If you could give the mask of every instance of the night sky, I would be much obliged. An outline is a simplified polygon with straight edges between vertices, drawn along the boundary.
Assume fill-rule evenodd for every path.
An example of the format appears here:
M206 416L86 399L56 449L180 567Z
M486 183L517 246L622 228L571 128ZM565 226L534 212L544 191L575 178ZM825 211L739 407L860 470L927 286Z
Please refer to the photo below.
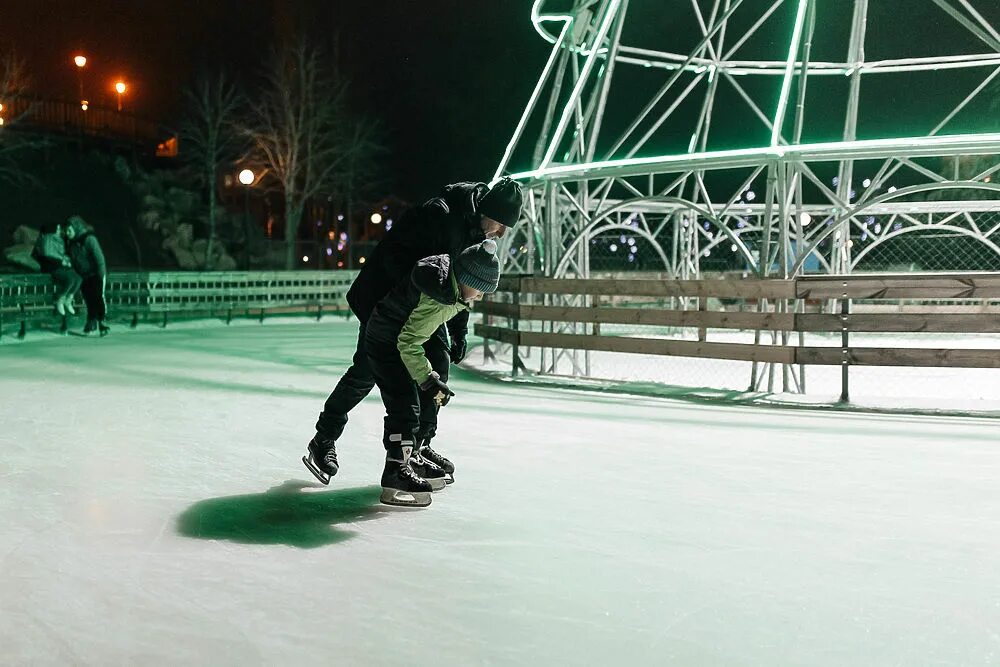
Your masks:
M352 104L357 111L381 118L388 131L388 156L384 171L387 190L414 201L434 194L444 183L460 180L489 180L551 48L535 34L529 19L530 2L513 0L354 1L174 0L167 2L104 0L91 2L42 0L30 2L5 2L0 27L0 44L11 45L28 62L35 92L45 97L76 100L77 79L71 56L81 51L91 59L86 70L85 96L96 104L114 105L113 78L122 75L131 85L125 107L168 124L176 123L182 100L181 91L199 69L219 63L250 81L281 32L293 25L304 25L316 41L333 50L339 34L339 68L351 81Z
M80 50L90 57L85 84L88 99L113 105L112 80L120 74L132 84L126 107L169 125L177 123L183 88L199 69L223 66L249 83L278 37L300 26L336 54L340 69L351 81L352 105L357 111L381 118L388 131L383 189L413 201L433 194L447 181L490 178L551 48L535 34L529 19L530 0L173 0L160 2L35 0L31 2L5 2L0 28L0 44L11 45L28 61L37 93L46 97L76 99L77 81L70 57ZM862 89L863 118L858 131L861 138L925 133L988 74L987 70L870 79ZM928 0L870 3L867 58L984 52L989 49L965 32ZM687 53L695 44L699 32L687 2L682 12L666 12L659 1L633 0L623 38L626 43ZM810 83L805 141L837 140L842 129L847 80L828 76ZM662 72L619 66L602 135L619 132L664 80ZM727 112L713 126L709 149L759 145L767 134L734 93L723 85L717 106ZM853 2L820 3L813 55L815 59L844 60ZM784 59L793 3L789 3L740 51L743 58ZM685 151L701 97L693 95L648 149L661 152ZM953 132L977 131L997 122L983 117L985 106L971 106L948 127ZM769 109L777 95L778 78L747 81L747 89ZM1000 20L1000 3L978 0L973 3L996 25ZM760 15L770 0L746 0L748 21Z

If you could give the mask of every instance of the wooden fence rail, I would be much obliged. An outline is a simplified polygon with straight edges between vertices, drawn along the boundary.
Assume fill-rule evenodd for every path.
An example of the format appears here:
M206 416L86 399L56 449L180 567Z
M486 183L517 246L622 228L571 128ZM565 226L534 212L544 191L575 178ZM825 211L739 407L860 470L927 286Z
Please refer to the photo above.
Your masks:
M891 366L1000 368L1000 349L955 349L876 347L853 347L850 333L915 333L1000 334L1000 273L947 274L862 275L807 277L786 280L760 279L687 280L557 279L512 276L503 278L498 295L476 307L485 317L477 332L486 339L513 345L512 373L525 368L518 351L530 347L708 358L792 365L834 365L843 367L842 399L847 399L849 366ZM808 346L791 336L780 336L781 344L762 344L757 334L754 343L707 342L707 329L767 332L839 334L839 346ZM662 326L699 329L699 341L601 334L601 324ZM612 297L658 297L683 305L679 309L654 304L650 307L618 307L600 303ZM942 312L937 305L941 302L975 302L977 312ZM707 298L741 302L740 310L706 310ZM897 312L901 301L924 303L925 312ZM591 333L556 331L556 324L589 326ZM519 323L527 321L542 322L542 331L525 330ZM850 312L855 299L865 301L864 313ZM816 309L827 303L827 312L806 312L808 303ZM506 318L507 327L496 326L495 318ZM696 303L696 308L682 308L685 301Z

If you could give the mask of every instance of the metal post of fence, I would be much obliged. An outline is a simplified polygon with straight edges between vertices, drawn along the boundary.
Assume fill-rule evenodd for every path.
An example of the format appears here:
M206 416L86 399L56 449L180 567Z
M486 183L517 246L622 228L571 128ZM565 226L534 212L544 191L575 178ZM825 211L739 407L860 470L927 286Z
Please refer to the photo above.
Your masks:
M23 302L19 304L19 308L21 316L21 321L19 331L17 337L19 340L23 340L26 336L27 327L26 322L26 315L24 303Z
M521 280L519 277L517 290L512 293L512 301L513 309L516 314L514 318L509 321L510 327L514 334L514 340L512 344L512 369L511 374L512 378L517 378L519 367L523 368L519 355L519 322L520 292Z
M841 330L842 346L841 365L842 369L840 402L845 403L849 402L849 367L850 363L849 352L849 324L850 304L846 290L847 284L845 281L843 285L845 289L841 299Z

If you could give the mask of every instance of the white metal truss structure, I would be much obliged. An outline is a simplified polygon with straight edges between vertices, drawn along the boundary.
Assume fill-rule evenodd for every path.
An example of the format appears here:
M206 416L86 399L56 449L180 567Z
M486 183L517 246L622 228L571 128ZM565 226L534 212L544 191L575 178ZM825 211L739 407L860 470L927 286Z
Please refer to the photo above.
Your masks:
M594 251L617 250L601 241L621 234L623 252L643 246L645 270L663 271L675 278L695 278L712 269L739 270L762 277L790 277L807 271L839 274L871 269L865 262L906 236L960 238L986 250L988 268L1000 269L1000 183L1000 84L1000 4L993 0L920 0L911 4L858 0L680 0L667 4L648 0L534 0L530 17L539 35L553 47L496 172L522 181L528 194L522 224L505 240L506 272L583 278L595 271ZM587 371L574 360L574 373Z

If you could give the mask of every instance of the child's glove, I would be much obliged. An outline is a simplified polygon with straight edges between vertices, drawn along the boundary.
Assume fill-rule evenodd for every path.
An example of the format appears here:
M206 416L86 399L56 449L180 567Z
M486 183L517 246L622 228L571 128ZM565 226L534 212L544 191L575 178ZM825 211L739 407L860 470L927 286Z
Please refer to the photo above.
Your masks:
M467 342L465 337L454 338L450 348L449 355L452 363L457 364L461 362L465 358L467 351Z
M446 383L441 380L438 372L432 371L425 380L419 386L421 391L433 393L433 398L436 404L440 407L447 405L451 397L455 395L449 388Z

